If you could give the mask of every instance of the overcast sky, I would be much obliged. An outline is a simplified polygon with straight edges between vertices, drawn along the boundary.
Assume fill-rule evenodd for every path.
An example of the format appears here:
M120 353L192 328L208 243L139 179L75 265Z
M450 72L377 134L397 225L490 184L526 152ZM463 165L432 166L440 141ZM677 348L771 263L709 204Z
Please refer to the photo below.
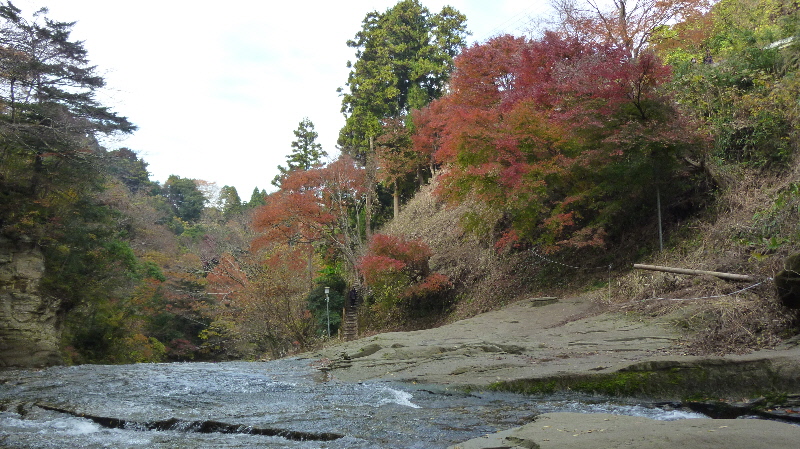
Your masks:
M336 139L344 121L337 87L345 87L348 60L354 60L354 51L345 45L360 29L363 18L370 11L386 12L397 0L299 0L281 1L233 0L206 2L179 0L11 0L27 17L39 7L48 6L52 20L77 21L72 37L84 41L91 61L107 79L108 87L99 99L140 127L134 135L123 140L104 142L109 151L124 146L136 151L149 165L151 180L163 182L172 174L236 187L243 200L248 200L254 187L271 190L270 182L284 162L299 123L306 116L313 122L324 150L336 156ZM447 3L467 15L471 43L501 33L524 34L530 16L541 15L546 3L527 0L420 0L435 14Z

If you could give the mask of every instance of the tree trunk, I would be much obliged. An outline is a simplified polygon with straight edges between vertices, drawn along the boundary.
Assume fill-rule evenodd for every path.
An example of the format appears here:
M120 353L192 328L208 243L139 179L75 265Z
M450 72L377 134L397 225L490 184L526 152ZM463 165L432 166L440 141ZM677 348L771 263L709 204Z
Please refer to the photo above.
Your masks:
M314 249L312 244L309 243L308 264L308 270L309 292L313 290L314 286L314 280L313 259Z
M397 218L399 214L400 207L399 194L398 182L396 181L394 182L393 201L393 218Z
M369 152L366 157L365 165L366 175L367 191L365 203L365 237L368 242L371 238L372 234L371 223L372 207L375 183L375 174L373 146L373 138L369 137Z
M663 233L662 222L661 203L660 188L657 184L656 188L657 200L657 215L658 223L659 245L660 251L663 252Z

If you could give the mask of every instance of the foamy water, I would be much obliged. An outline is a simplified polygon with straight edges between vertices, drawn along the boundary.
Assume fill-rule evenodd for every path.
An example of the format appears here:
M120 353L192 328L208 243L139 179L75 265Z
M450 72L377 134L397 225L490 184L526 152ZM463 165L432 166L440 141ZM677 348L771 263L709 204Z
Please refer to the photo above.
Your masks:
M379 382L351 383L319 380L320 376L304 360L284 360L268 363L194 363L59 367L38 371L0 372L0 448L186 448L209 447L246 448L328 448L332 449L411 448L429 449L442 448L486 434L532 422L539 413L562 411L623 414L668 420L703 417L695 413L677 410L663 410L642 405L549 398L534 398L506 393L472 393L440 387ZM331 441L299 441L268 433L269 430L342 437ZM46 407L124 421L122 428L109 428L91 420L51 410ZM260 429L267 433L252 434L251 429Z

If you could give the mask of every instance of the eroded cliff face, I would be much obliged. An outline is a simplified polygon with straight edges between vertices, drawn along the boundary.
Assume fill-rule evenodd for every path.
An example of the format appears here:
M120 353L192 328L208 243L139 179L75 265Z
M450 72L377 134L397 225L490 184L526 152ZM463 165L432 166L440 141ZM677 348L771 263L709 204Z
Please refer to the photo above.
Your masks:
M16 366L21 367L32 367L52 365L63 363L58 348L60 335L58 313L59 304L57 300L40 295L39 286L45 270L43 254L34 243L22 241L12 241L0 236L0 367Z

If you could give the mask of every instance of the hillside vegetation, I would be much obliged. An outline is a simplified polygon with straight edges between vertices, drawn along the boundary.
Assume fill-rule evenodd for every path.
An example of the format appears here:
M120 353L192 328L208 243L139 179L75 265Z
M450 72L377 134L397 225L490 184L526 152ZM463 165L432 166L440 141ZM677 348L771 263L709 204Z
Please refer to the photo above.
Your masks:
M587 295L599 304L638 317L667 316L686 329L685 352L720 353L773 345L797 332L797 313L780 304L772 279L800 248L800 181L798 145L800 48L798 6L789 0L615 0L616 8L604 9L592 1L553 1L554 13L531 37L501 35L467 46L466 17L450 6L433 13L416 0L402 0L384 12L370 12L348 45L356 53L341 101L346 123L339 136L339 157L327 161L311 119L301 119L271 193L258 189L244 202L235 188L173 175L164 184L150 181L146 162L129 148L105 149L102 138L136 131L135 125L100 103L95 96L105 85L81 44L70 39L71 24L27 15L7 1L0 6L0 231L4 239L40 247L46 267L38 293L44 306L57 312L62 357L67 364L274 358L313 347L341 332L344 308L358 311L359 334L428 327L474 315L529 296ZM632 269L633 262L754 275L763 281L749 284ZM0 279L5 297L14 298L14 279Z

